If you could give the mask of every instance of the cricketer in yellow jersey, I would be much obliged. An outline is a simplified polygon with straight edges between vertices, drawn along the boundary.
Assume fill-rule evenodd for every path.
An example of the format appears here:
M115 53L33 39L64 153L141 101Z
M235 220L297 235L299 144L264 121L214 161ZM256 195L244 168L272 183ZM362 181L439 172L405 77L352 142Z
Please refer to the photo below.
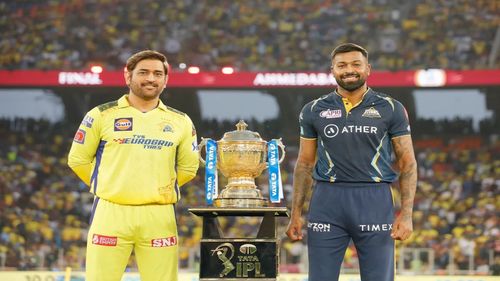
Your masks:
M86 262L86 281L117 281L121 279L133 249L134 251L142 281L178 281L178 267L177 228L173 204L180 199L179 187L195 177L198 167L197 141L196 132L191 120L186 114L164 105L159 98L168 80L168 64L165 55L154 51L146 50L133 55L128 59L124 73L125 80L131 91L118 100L98 106L87 113L77 131L68 158L68 165L90 188L95 197L88 236Z

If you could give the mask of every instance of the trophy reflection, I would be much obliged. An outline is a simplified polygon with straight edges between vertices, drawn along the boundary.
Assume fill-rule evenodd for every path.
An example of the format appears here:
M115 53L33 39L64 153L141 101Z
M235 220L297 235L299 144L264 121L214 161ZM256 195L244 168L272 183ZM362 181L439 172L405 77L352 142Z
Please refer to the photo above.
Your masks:
M244 208L265 207L269 204L267 199L263 197L261 192L255 184L255 178L259 176L267 167L270 171L270 184L269 189L270 197L272 202L278 202L283 197L279 172L279 165L283 160L285 156L285 147L279 138L268 142L264 141L257 132L247 130L247 124L241 119L236 126L237 130L225 133L222 139L216 141L204 137L198 147L200 160L202 164L206 166L206 197L208 205L212 203L216 207L240 207ZM217 190L217 169L229 180L227 185L218 195ZM206 160L202 156L202 148L206 146ZM281 150L281 157L279 157L279 150Z

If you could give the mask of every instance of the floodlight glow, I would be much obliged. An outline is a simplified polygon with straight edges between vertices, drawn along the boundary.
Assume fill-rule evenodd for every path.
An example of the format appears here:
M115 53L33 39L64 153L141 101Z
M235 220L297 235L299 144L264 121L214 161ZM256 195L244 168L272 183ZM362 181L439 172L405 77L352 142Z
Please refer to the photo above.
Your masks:
M95 66L92 66L90 70L91 70L92 73L102 73L103 69L103 67L98 65L93 65Z
M222 69L222 73L225 74L233 74L234 72L234 68L232 67L223 67Z
M198 74L200 72L200 68L196 66L191 66L188 68L188 72L191 74Z

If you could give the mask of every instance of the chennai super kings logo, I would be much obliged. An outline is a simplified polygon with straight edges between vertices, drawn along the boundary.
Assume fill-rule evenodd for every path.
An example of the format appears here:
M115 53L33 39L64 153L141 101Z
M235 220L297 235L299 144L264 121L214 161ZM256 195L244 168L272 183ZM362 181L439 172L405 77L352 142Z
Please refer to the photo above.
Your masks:
M229 261L233 258L234 254L234 247L232 244L228 243L223 243L215 248L212 252L212 256L217 255L221 262L224 267L223 271L219 274L221 278L225 276L233 270L235 269L235 266Z

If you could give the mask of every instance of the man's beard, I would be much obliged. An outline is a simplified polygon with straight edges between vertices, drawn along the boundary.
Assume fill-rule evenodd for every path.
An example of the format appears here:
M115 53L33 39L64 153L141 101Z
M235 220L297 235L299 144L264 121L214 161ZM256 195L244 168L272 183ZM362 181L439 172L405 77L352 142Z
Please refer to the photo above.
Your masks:
M139 97L144 100L153 100L159 97L163 90L158 84L159 83L145 83L139 84L141 83L132 82L130 85L130 89L133 94ZM150 85L156 87L156 89L151 92L150 91L146 92L146 90L142 88Z
M358 75L355 75L358 77L358 81L348 82L347 83L342 80L342 78L336 78L335 76L335 79L338 85L342 88L350 92L357 90L365 84L366 80L362 78ZM347 76L348 75L343 75L343 77Z

